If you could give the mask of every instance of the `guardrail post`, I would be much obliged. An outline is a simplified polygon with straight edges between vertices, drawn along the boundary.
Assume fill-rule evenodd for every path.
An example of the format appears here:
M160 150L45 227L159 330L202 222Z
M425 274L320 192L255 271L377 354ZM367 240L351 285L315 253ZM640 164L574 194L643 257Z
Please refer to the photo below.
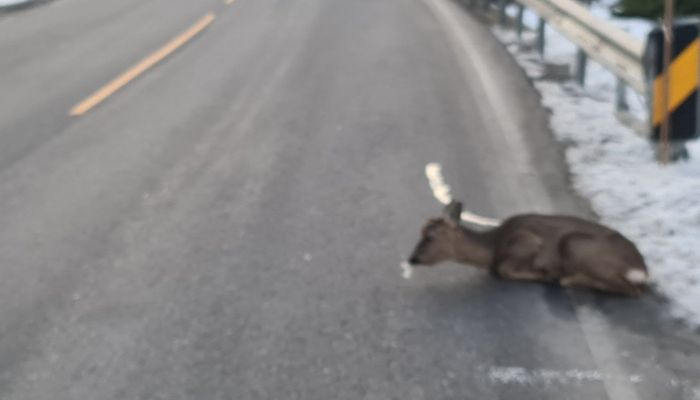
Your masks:
M585 84L586 73L587 61L587 54L579 47L576 54L576 81L582 88ZM590 8L592 0L577 0L581 3L584 4Z
M537 45L538 51L541 57L544 57L545 51L545 32L546 22L543 18L539 18L537 33Z
M505 27L506 25L507 20L506 15L506 10L509 0L499 0L499 22L502 27Z
M616 100L615 98L616 111L620 112L624 112L629 111L629 105L626 98L627 86L623 80L617 77L616 92Z
M587 54L583 50L579 48L576 55L576 80L581 87L585 85L586 72L587 62Z
M517 23L516 27L517 31L517 36L519 40L522 39L522 35L524 26L523 24L524 14L525 7L521 4L518 4Z

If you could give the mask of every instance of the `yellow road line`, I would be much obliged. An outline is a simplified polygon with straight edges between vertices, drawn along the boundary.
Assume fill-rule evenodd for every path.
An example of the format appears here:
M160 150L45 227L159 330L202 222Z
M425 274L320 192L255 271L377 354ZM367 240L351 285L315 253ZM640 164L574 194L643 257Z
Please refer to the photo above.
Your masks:
M70 116L81 116L113 94L121 89L140 75L164 59L204 30L207 26L211 24L215 18L214 13L209 13L196 22L194 25L184 32L128 70L104 86L87 98L72 108L70 111Z
M670 69L671 79L668 112L674 112L691 94L697 90L700 82L700 38L692 43L680 54L674 59ZM666 114L661 103L661 94L664 87L663 75L661 75L654 80L654 105L653 120L654 126L659 125L665 118Z

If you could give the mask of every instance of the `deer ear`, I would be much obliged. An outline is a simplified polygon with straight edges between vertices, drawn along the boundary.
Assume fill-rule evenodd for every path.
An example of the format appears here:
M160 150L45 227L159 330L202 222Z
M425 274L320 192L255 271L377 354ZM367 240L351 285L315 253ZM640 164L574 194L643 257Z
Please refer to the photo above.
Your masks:
M460 201L452 200L443 210L444 217L449 221L454 223L459 224L461 220L462 204Z

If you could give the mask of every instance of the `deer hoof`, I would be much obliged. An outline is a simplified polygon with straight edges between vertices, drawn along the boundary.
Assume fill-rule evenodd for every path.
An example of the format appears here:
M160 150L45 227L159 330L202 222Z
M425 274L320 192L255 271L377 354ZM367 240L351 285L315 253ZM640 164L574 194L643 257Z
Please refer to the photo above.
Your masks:
M574 277L564 277L566 278L562 278L559 280L559 284L563 287L571 287L574 285L575 281Z

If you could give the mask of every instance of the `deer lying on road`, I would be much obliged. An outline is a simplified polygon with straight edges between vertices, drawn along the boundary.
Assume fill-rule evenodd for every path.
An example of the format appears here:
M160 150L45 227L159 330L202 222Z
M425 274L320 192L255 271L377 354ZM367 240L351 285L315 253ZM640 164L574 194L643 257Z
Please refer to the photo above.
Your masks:
M430 266L443 261L453 261L490 269L492 274L509 279L557 283L565 287L585 287L618 294L637 296L642 293L648 280L647 268L642 256L633 243L617 232L604 226L575 217L526 214L513 216L491 230L480 232L460 225L461 203L453 201L446 206L442 217L431 219L423 226L421 238L408 261L411 266Z

